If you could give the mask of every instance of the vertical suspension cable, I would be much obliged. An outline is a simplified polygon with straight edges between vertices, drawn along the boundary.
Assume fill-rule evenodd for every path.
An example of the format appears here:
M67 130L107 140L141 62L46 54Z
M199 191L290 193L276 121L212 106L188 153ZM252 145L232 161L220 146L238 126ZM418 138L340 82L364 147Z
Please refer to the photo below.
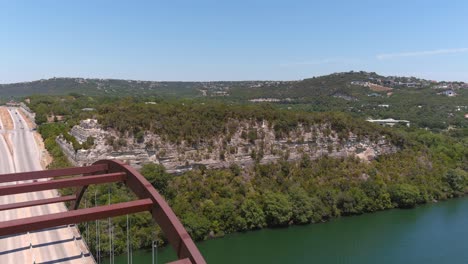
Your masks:
M109 258L111 264L112 262L112 244L111 223L111 219L112 218L108 217L108 224L109 242ZM111 186L109 183L108 194L108 205L112 204L111 203L111 195L110 197L111 191Z
M155 252L155 242L153 239L152 244L152 264L155 264L155 254L154 256Z
M91 238L90 230L89 225L89 221L85 222L85 232L86 234L85 239L85 243L88 245L90 245L88 249L89 252L88 253L92 255L91 248L92 239ZM89 208L87 206L87 194L85 194L85 208ZM91 199L92 201L92 196ZM91 202L90 203L91 205Z
M130 249L129 232L129 216L127 213L126 218L126 227L127 243L127 264L130 264Z
M90 238L89 231L89 227L88 222L85 222L85 242L87 245L90 241L89 236ZM87 199L85 195L85 210L87 207Z
M101 253L102 255L101 248L101 235L100 233L101 229L100 225L100 221L98 219L98 264L101 264Z
M99 261L97 260L98 256L98 252L97 254L98 250L98 220L95 220L95 247L96 261ZM97 190L95 190L95 196L94 194L95 202L95 207L97 207Z
M129 233L130 235L131 224L130 219L128 213L126 216L127 231L126 229L127 241L127 264L133 264L132 246ZM127 201L129 201L129 197L127 195Z
M113 241L112 246L112 264L115 264L115 250L114 246L115 244ZM115 235L114 233L115 231L113 226L112 229L112 237L114 242L114 235Z
M101 263L100 241L100 235L99 220L96 220L96 246L97 248L96 253L97 263L99 264ZM98 205L97 198L97 189L95 192L95 207L99 206Z
M100 228L100 221L98 220L97 224L98 222L98 264L102 263L101 262L101 243Z
M154 263L156 263L157 264L158 260L157 258L158 254L158 244L157 246L158 240L158 229L155 229L153 237L153 246L152 244L154 255L156 255L152 258L154 258ZM153 226L158 226L158 225L154 219L153 220Z
M88 235L86 225L87 221L85 224L85 227L84 234L82 234L82 238L84 235L84 239L85 243L88 243ZM87 206L87 201L85 196L84 198L84 207L86 210Z
M130 242L130 264L133 264L133 247L131 241ZM131 229L131 219L128 220L130 220L129 222L129 226Z

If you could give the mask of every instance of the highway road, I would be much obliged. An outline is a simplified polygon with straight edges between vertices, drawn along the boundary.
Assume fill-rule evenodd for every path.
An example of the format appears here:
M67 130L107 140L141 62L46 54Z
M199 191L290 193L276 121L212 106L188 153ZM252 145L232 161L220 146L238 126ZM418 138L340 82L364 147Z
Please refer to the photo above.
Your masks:
M95 263L93 259L89 255L85 245L80 239L76 240L80 236L75 227L71 226L63 226L45 230L0 238L0 264L17 263ZM13 130L6 130L0 118L0 174L18 172L42 170L40 162L41 156L41 152L34 138L34 135L21 114L19 109L13 108L8 109L14 125ZM0 221L5 221L51 213L63 212L67 210L63 203L57 203L55 204L45 205L5 211L0 211ZM19 202L55 197L59 195L56 190L44 191L14 195L0 195L0 204L9 204ZM5 183L8 184L17 184L15 183Z

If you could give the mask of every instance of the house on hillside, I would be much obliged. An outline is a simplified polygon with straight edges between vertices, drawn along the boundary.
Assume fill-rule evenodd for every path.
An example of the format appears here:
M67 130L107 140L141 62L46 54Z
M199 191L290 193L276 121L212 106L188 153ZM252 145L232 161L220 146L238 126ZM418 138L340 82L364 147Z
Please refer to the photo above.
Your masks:
M440 95L444 95L450 97L456 96L458 94L455 91L450 89L451 90L448 90L438 93Z
M376 123L382 126L388 126L392 127L397 124L403 124L407 126L408 127L410 127L410 121L406 120L396 120L392 118L384 119L372 119L368 118L367 121L372 123Z
M369 82L361 81L351 81L351 85L355 85L362 86L366 87L369 86Z
M396 85L394 84L396 83L392 80L384 80L383 83L383 85L390 86Z
M447 89L450 87L446 84L440 84L433 87L435 89Z
M404 84L407 86L405 87L411 88L415 88L421 85L419 84L421 83L411 82L409 83Z

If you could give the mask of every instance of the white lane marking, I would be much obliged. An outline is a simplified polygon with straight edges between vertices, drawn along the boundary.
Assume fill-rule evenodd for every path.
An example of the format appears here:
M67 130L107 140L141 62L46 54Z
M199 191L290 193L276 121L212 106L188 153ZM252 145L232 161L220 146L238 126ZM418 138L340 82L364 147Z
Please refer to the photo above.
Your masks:
M10 115L12 122L13 126L13 130L17 129L16 128L16 126L14 118L11 112L11 109L9 108L7 108L8 112Z
M5 173L10 173L14 171L14 163L9 150L6 142L3 136L4 135L0 135L0 152L1 158L5 163L6 164L1 163L0 173L4 174Z
M17 161L18 167L10 172L18 172L42 169L38 160L39 156L37 155L39 147L37 145L32 132L28 129L18 130L18 126L27 124L21 116L12 114L13 109L8 109L13 122L14 128L12 132L12 144L16 147L13 151L13 162ZM32 258L32 254L36 260L51 261L81 254L81 249L74 243L59 243L59 244L33 248L32 252L23 250L20 258ZM51 242L56 240L60 240L73 237L73 233L68 229L52 230L33 233L27 237L23 234L22 239L27 239L28 244L38 245L37 241L46 241ZM33 215L41 215L45 212L66 211L65 205L61 204L39 206L21 209L21 217L27 217ZM51 190L28 195L23 199L28 200L33 200L33 197L40 198L51 197L55 197L55 192ZM8 262L3 262L0 257L0 263L11 263L15 254L7 254ZM69 263L77 261L81 262L82 259L81 259L65 261L65 263ZM9 244L16 243L8 238L6 242ZM6 213L10 219L14 219L18 218ZM90 263L94 261L88 257L84 259ZM20 199L20 196L15 196L10 199ZM37 152L28 151L33 148ZM22 124L17 120L22 120Z

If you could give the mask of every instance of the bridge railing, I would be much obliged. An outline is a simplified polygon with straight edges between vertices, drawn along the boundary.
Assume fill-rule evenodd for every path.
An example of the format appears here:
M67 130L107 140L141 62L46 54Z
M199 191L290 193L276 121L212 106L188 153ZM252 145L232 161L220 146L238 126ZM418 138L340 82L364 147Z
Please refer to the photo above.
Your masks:
M41 171L17 173L0 175L0 183L23 181L21 183L0 186L0 195L9 195L30 192L64 188L73 187L79 187L75 195L64 196L10 204L0 205L0 211L61 202L72 202L69 211L0 222L0 236L4 236L39 230L52 227L96 220L147 211L151 213L153 218L160 226L171 245L175 250L179 259L176 263L180 264L185 263L202 264L206 262L193 241L181 223L167 203L157 191L140 173L130 166L115 160L101 160L90 166ZM107 183L122 182L137 196L138 200L96 207L79 209L80 202L89 185Z

